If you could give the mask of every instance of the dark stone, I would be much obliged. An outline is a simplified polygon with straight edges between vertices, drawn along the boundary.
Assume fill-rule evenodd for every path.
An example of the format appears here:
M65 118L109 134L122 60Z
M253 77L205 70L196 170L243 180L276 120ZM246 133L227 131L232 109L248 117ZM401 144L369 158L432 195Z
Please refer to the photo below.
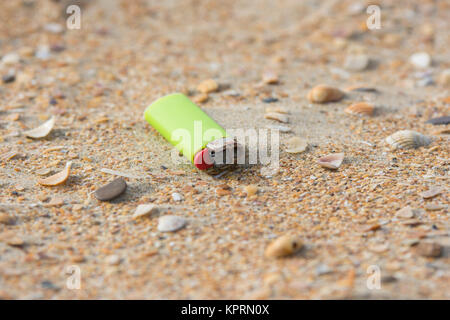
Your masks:
M108 201L113 199L119 196L126 190L127 186L126 181L122 178L118 178L109 183L102 187L96 190L94 194L97 199L101 201Z
M435 125L446 125L450 123L450 116L441 116L443 117L432 118L425 122L428 123Z
M266 98L262 99L262 102L267 103L273 103L279 101L277 98L271 97Z

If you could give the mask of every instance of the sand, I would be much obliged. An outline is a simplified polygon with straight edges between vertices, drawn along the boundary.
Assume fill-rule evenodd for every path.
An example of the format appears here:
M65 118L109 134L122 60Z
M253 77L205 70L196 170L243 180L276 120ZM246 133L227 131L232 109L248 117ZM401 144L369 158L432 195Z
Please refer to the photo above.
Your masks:
M450 114L450 90L442 75L450 66L450 7L448 1L381 1L381 29L367 30L365 1L115 1L98 0L83 6L81 30L67 30L63 6L71 1L2 1L0 8L0 57L13 53L21 58L0 67L1 76L14 73L15 81L0 84L0 186L0 297L6 299L255 299L449 299L449 151L448 126L427 125L426 119ZM215 179L190 165L171 162L172 147L142 119L145 107L161 96L181 91L195 98L197 84L213 78L221 87L199 106L226 129L266 128L277 123L264 117L266 106L286 108L292 133L280 133L280 170L271 176L261 175L261 166L242 167ZM415 149L390 150L384 142L385 137L405 128L432 137L432 144ZM325 104L312 103L306 98L310 89L322 83L345 90L354 85L377 91L347 91L343 100ZM302 251L279 259L264 256L265 248L279 236L293 234L303 242ZM99 202L92 192L118 177L111 170L125 174L128 187L124 194L111 202ZM158 217L164 215L178 215L187 220L187 226L175 232L158 232ZM73 164L67 183L53 187L38 185L37 180L63 170L69 160ZM38 126L52 116L57 116L53 131L44 139L28 139L23 132ZM347 56L354 54L366 54L372 61L366 70L352 71L344 69ZM350 104L362 101L373 104L376 111L373 117L349 115L344 111ZM337 170L327 170L316 163L321 156L343 152L346 159ZM297 154L286 153L286 141L295 135L309 141L307 151ZM407 61L415 52L428 52L433 64L420 70ZM132 217L140 204L155 204L160 210L138 219ZM278 84L261 84L263 73L269 70L279 77ZM429 200L419 194L438 185L443 191ZM397 211L409 205L415 212L412 218L398 217ZM256 185L258 192L247 196L248 185ZM269 96L279 100L269 104L261 101ZM173 192L183 195L181 201L174 201ZM58 23L62 30L52 27L47 24Z

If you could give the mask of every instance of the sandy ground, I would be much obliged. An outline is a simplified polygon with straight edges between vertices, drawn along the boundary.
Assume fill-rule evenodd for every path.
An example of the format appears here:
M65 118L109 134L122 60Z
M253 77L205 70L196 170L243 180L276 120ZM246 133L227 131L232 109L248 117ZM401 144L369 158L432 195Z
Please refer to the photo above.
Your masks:
M449 155L448 126L434 126L424 122L430 118L450 114L450 90L443 71L450 68L450 3L446 1L381 1L381 30L367 30L366 1L237 1L95 1L82 7L81 30L66 30L63 4L53 1L16 1L0 3L0 58L13 53L0 67L2 76L15 74L15 81L0 84L0 147L2 155L0 170L0 297L7 299L136 299L294 299L363 298L450 299L448 183ZM266 106L287 108L291 133L280 134L280 171L272 176L261 175L260 166L239 169L216 179L188 166L170 162L171 146L142 119L145 107L160 96L179 91L195 97L197 84L211 77L225 89L212 93L200 106L225 128L265 128L276 123L264 118ZM159 215L170 213L187 218L187 227L171 234L157 231L158 214L138 220L131 218L138 204L154 203L162 209ZM100 171L103 167L129 174L127 193L110 203L97 201L92 192L115 177ZM434 138L430 145L410 150L391 150L382 143L388 135L407 128ZM355 85L378 90L374 92L348 91L343 100L334 103L313 104L305 97L312 87L323 83L344 89ZM297 235L305 245L299 253L280 259L265 258L264 251L271 241L284 234ZM68 161L74 162L66 185L47 187L37 184L39 178L62 170ZM37 126L53 115L57 117L53 131L45 139L31 140L22 132ZM315 160L332 152L345 152L344 164L336 171L324 169ZM363 100L376 106L375 116L354 116L343 112L348 105ZM368 55L372 61L365 71L348 71L344 59L354 53ZM309 150L300 154L286 154L286 140L295 135L308 140ZM408 61L413 52L428 52L434 62L419 71ZM278 85L261 85L261 77L267 69L280 76ZM381 286L378 290L366 285L374 269L379 271ZM403 219L395 213L408 205L414 208L415 217ZM438 185L443 191L431 199L424 199L420 193ZM73 289L74 279L69 270L81 271L81 289ZM259 193L248 197L244 186L255 184ZM426 246L439 247L440 254L427 254ZM280 100L270 105L261 101L269 96ZM183 201L173 201L172 192L182 193Z

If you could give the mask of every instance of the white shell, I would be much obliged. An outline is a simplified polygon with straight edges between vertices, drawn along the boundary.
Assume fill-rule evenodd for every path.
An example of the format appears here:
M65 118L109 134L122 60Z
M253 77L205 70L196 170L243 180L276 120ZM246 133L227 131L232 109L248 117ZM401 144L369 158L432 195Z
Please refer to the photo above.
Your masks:
M51 131L52 130L55 123L55 117L51 117L50 119L38 127L35 128L24 132L24 133L27 137L34 138L43 138L47 136Z
M431 64L431 58L429 54L425 52L419 52L412 55L411 55L409 60L411 64L412 64L417 68L426 68L430 66Z
M153 214L151 213L156 213L160 210L159 209L155 204L140 204L136 209L134 215L133 213L133 218L135 219L146 216Z
M431 139L428 137L418 132L410 130L402 130L394 133L386 138L386 142L390 145L395 149L404 148L406 149L411 148L416 148L427 145L431 143Z
M308 143L306 140L299 137L291 137L287 142L287 144L289 148L287 149L286 150L287 153L299 153L303 152L307 149L308 145Z
M318 158L318 163L323 167L330 169L338 169L342 163L344 158L344 153L334 153L320 158L319 160Z
M161 232L171 232L176 231L182 228L186 225L186 219L183 218L178 216L170 215L160 216L158 223L157 229Z

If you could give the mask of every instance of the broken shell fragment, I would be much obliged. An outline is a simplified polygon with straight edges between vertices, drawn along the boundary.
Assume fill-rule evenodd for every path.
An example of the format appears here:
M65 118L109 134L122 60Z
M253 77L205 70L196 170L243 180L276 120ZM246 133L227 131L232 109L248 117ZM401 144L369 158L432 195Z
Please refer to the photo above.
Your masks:
M287 141L288 149L286 149L286 152L289 153L300 153L304 152L307 148L308 147L308 143L306 140L299 137L292 137Z
M344 158L344 153L335 153L319 158L318 160L318 164L319 164L323 167L330 169L338 169L342 163Z
M364 115L368 116L372 116L374 112L374 106L365 102L360 102L351 105L345 109L345 112L349 114Z
M431 143L431 139L428 137L418 132L410 130L402 130L394 133L386 138L386 142L390 145L395 149L403 148L405 149L412 148L416 148L427 145Z
M264 118L278 121L283 123L287 123L289 120L288 116L287 115L276 112L269 112L264 115Z
M219 89L219 85L218 84L215 80L211 79L209 79L202 82L197 86L197 90L202 93L206 93L206 94L217 91Z
M134 215L133 213L133 218L135 219L151 215L151 214L156 213L160 210L159 209L155 204L140 204L136 209Z
M274 241L268 245L265 251L265 256L268 258L278 258L290 255L300 250L304 246L300 240L293 236L285 235L278 238Z
M337 88L332 87L325 85L319 85L310 90L312 91L308 93L307 97L310 102L317 103L322 103L333 102L341 100L344 96L344 92L343 92Z
M68 162L66 165L65 169L60 172L56 173L56 174L46 178L38 180L38 183L44 186L56 186L62 184L66 182L70 174L70 170L71 168L72 162Z
M442 193L443 189L443 188L435 186L433 186L428 190L419 194L425 199L429 199L434 197Z
M55 122L55 117L51 117L50 119L41 125L33 129L24 132L24 133L27 137L36 139L45 137L50 133L54 126Z

